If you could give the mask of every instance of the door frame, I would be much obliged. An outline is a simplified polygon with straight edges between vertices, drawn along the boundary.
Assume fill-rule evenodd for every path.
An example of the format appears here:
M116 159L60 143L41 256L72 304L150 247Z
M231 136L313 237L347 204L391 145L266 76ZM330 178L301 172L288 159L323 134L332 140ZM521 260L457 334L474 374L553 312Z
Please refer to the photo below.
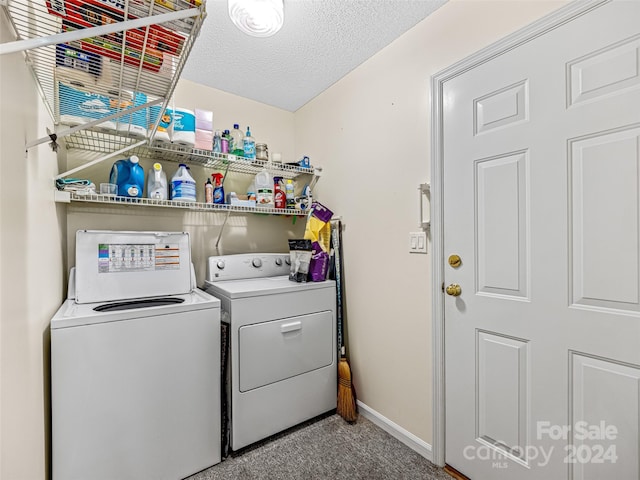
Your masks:
M576 0L551 13L435 74L431 78L431 194L432 276L432 356L433 362L432 379L433 396L432 447L432 462L439 466L445 466L445 343L444 328L445 320L443 287L445 258L443 226L446 220L444 216L444 167L443 112L443 89L446 82L521 45L530 41L612 0Z

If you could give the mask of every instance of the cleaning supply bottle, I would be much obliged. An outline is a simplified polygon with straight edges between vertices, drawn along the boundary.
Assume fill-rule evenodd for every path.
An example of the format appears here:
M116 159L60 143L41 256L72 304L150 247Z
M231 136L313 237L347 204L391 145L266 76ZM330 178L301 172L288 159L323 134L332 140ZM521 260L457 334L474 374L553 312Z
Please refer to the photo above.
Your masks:
M290 209L294 209L295 207L294 185L292 180L288 178L285 188L286 204L286 208Z
M273 192L274 186L273 179L269 171L265 168L255 175L256 199L256 207L274 208Z
M179 164L179 168L172 178L171 187L171 199L180 201L195 202L196 200L196 182L190 174L186 165L187 164Z
M213 140L212 151L215 153L221 153L222 151L221 140L222 134L221 134L220 130L216 130L214 134Z
M250 200L256 201L256 195L255 180L250 183L250 184L247 190L247 199Z
M250 127L248 125L246 133L243 139L243 149L244 151L243 156L248 159L255 160L256 155L255 148L255 141L251 135Z
M239 124L234 124L233 129L230 133L232 141L230 142L229 153L239 156L244 156L243 137L243 133L239 128Z
M213 204L225 204L225 197L223 185L223 181L224 175L220 173L216 173L212 174L215 184L213 192Z
M117 160L113 165L111 170L109 183L116 184L118 188L117 196L135 198L141 198L143 194L144 182L144 170L139 164L139 158L134 155L129 158Z
M221 139L221 152L224 153L229 153L229 130L224 130Z
M208 178L206 183L205 184L205 203L208 204L213 204L213 184L212 184L210 179Z
M286 205L286 197L285 193L281 188L281 182L284 177L274 177L274 205L276 209L284 209Z
M147 197L152 199L163 200L168 200L168 188L166 175L162 168L161 164L156 162L148 172L147 181Z

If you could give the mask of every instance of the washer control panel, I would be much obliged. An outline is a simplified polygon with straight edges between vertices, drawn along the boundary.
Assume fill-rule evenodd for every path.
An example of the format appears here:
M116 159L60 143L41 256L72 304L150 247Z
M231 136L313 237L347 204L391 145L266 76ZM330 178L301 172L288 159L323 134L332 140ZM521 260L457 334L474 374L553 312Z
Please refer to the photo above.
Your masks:
M274 277L288 275L290 270L290 255L281 253L254 253L250 254L241 254L217 256L212 256L208 258L207 267L206 280L211 282L255 278Z

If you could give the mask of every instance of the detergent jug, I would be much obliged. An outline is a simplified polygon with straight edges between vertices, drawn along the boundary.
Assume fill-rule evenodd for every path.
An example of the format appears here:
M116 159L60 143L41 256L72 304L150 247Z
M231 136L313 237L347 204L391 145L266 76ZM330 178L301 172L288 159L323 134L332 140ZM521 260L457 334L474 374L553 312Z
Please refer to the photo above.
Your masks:
M150 198L160 200L168 200L168 187L166 175L160 163L154 163L152 168L148 170L147 181L147 197Z
M144 170L139 164L139 158L135 155L125 159L120 159L114 163L111 170L109 182L118 186L117 195L122 197L141 198L143 194L144 182Z
M196 201L196 182L190 174L186 165L187 164L179 164L179 168L172 178L171 187L171 199L176 200L194 202Z

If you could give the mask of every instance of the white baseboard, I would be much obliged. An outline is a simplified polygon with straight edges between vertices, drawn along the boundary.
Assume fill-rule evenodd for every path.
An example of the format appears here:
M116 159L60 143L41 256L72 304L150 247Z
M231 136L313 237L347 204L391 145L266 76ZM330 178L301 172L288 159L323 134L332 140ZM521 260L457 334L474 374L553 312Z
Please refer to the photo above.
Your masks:
M432 452L432 446L390 420L365 404L358 400L357 403L359 414L366 418L416 452L430 461L433 461Z

